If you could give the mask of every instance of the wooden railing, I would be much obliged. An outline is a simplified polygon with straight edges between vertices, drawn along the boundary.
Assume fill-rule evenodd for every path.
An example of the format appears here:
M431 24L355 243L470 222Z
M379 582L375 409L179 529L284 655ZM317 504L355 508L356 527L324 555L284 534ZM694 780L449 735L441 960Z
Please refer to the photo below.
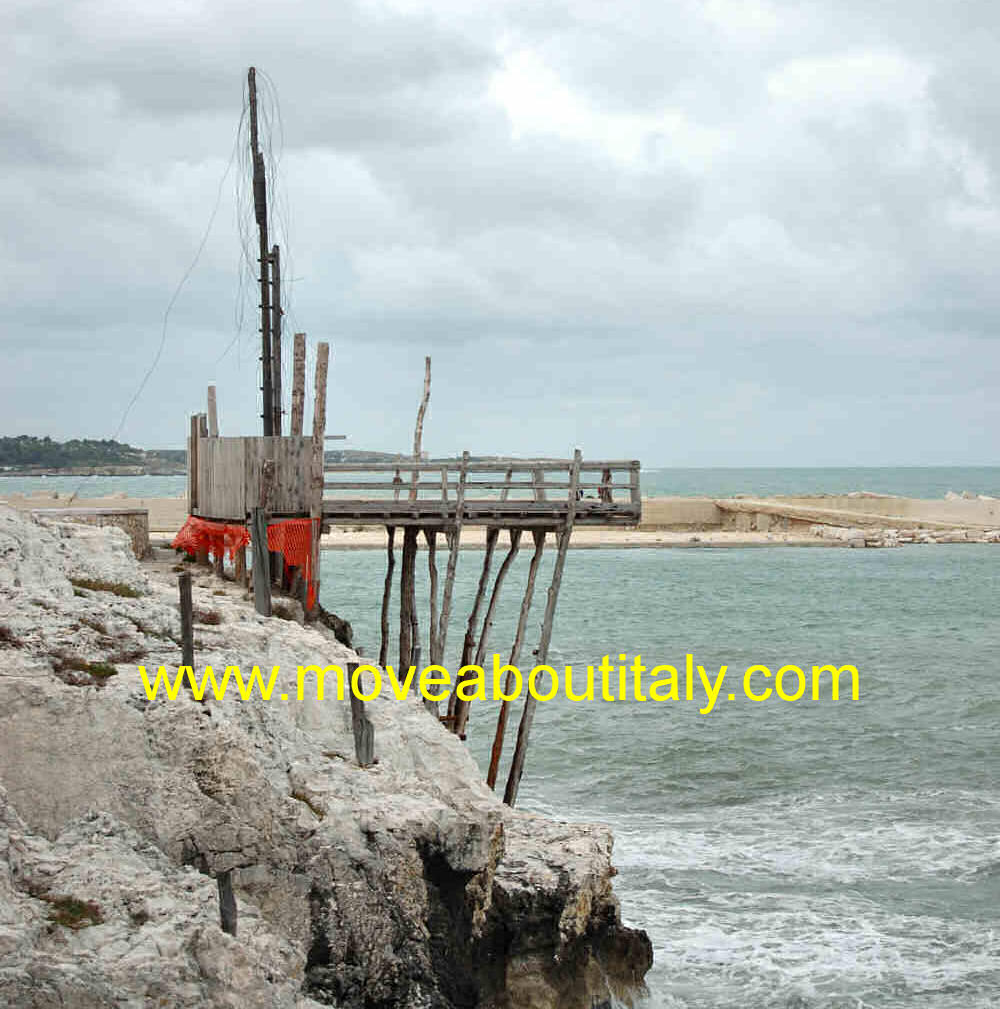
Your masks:
M641 504L638 461L515 459L476 461L467 458L416 462L326 464L324 468L324 514L332 518L342 514L359 518L397 514L401 518L439 515L442 520L456 519L460 510L466 521L559 514L565 512L572 497L577 522L638 521Z

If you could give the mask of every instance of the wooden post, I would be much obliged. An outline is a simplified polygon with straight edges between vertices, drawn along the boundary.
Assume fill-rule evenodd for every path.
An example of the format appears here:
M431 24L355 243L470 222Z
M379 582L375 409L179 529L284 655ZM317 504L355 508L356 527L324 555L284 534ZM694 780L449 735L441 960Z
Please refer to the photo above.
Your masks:
M532 474L532 481L534 488L534 497L536 501L542 502L546 501L545 480L543 471L539 468L534 468Z
M355 745L356 758L360 767L368 767L375 763L374 752L374 727L372 722L366 717L364 701L357 697L353 688L354 675L360 664L355 662L348 662L346 668L352 718L352 728Z
M294 333L293 362L293 384L292 389L290 434L300 436L303 432L304 404L305 394L305 372L306 338L305 333Z
M549 588L538 649L536 666L546 664L554 617L566 555L575 516L582 453L576 449L571 472L566 522L558 534L557 551L551 584ZM514 753L505 791L504 802L514 807L523 770L527 747L536 704L535 698L529 694L525 700Z
M461 530L463 521L464 501L469 455L468 451L464 451L461 462L456 500L456 513L455 522L448 536L449 551L437 638L438 656L432 656L432 663L440 664L443 660L446 645L448 626L450 618L452 594L460 544Z
M428 546L429 600L430 611L429 618L429 653L431 657L431 662L434 663L437 652L438 596L438 573L436 563L436 546L437 532L436 528L424 528L423 533ZM437 708L436 702L427 702L436 712Z
M513 472L513 468L508 468L505 473L504 486L501 491L500 498L501 501L507 501L511 487Z
M208 433L209 437L218 437L219 432L217 410L216 385L209 385L207 392L207 405Z
M257 507L251 511L251 532L253 556L253 580L254 602L256 612L268 617L272 615L271 600L270 555L267 546L267 537L268 517L264 509Z
M253 552L253 577L255 606L256 612L266 616L272 615L271 585L271 556L268 549L267 530L274 500L275 464L273 460L264 460L262 464L259 492L259 506L252 510L251 536Z
M414 642L413 638L414 620L413 608L415 564L418 530L416 526L405 526L400 584L400 603L399 664L401 673L405 672L412 663Z
M217 874L217 886L219 899L220 917L220 925L223 931L235 937L237 933L237 923L238 917L237 906L231 878L232 870L225 870Z
M198 510L198 455L199 423L197 414L190 416L190 428L188 454L188 515L195 515Z
M193 672L194 658L193 630L192 577L190 571L183 571L178 578L181 625L182 651L181 665L191 667Z
M544 548L546 530L532 530L535 549L530 562L525 591L522 601L516 633L508 665L517 666L520 657L527 621L532 603L537 572ZM487 784L491 789L495 787L505 735L509 706L509 700L502 700L500 708L487 779ZM506 697L510 694L513 684L513 675L509 672L506 677L503 692Z
M419 464L421 460L422 435L424 419L429 399L431 380L431 356L425 356L425 374L422 398L418 410L415 428L413 452L414 463ZM414 470L412 474L410 500L416 501L418 493L419 471Z
M394 545L395 526L387 526L387 567L383 590L381 613L381 638L379 656L379 665L384 668L387 662L388 654L389 624L389 607L391 595L393 570L395 566Z
M278 245L273 245L271 253L271 278L272 300L271 327L272 359L272 387L273 435L280 436L282 432L282 388L281 365L282 318L280 276L280 249Z
M234 558L234 578L237 584L242 585L246 583L246 546L241 546L235 551Z
M256 68L250 67L248 73L249 113L250 125L250 152L252 161L255 216L259 231L260 296L261 300L262 376L263 406L262 412L263 432L265 437L273 435L272 351L270 334L271 320L266 180L263 156L259 150L256 81Z
M500 528L491 525L486 532L486 546L483 564L473 606L468 619L467 628L463 644L459 669L470 663L475 644L479 610L488 584L493 555ZM456 680L456 688L449 697L448 714L452 719L451 726L453 732L459 735L465 723L465 713L468 703L458 698L457 691L458 685L467 677L459 676Z
M319 606L320 566L320 542L322 531L322 519L324 472L324 439L325 433L329 346L327 342L320 342L317 347L313 418L312 447L312 484L310 496L311 536L311 570L315 591L315 607L309 618L314 618Z
M196 463L200 452L200 442L208 436L207 418L205 414L196 414L197 440L199 447L198 452L196 452ZM196 552L196 563L200 566L209 566L209 555L207 549L198 549Z

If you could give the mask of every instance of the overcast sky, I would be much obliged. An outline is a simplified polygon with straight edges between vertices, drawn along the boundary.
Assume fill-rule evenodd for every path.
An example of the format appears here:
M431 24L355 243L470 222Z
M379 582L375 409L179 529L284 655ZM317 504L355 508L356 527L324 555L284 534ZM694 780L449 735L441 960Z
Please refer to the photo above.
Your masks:
M273 83L281 116L268 116L278 168L279 238L286 256L289 332L297 328L333 347L327 430L351 435L350 446L398 450L409 446L427 352L435 370L424 444L432 453L570 454L641 459L648 465L997 464L1000 411L1000 203L1000 7L987 0L804 0L792 4L731 0L383 3L13 2L3 4L2 232L4 257L0 434L110 437L158 347L165 308L195 254L222 189L210 238L170 317L163 357L120 436L141 447L179 447L210 380L218 385L222 434L260 433L255 294L238 280L246 187L233 152L250 63Z

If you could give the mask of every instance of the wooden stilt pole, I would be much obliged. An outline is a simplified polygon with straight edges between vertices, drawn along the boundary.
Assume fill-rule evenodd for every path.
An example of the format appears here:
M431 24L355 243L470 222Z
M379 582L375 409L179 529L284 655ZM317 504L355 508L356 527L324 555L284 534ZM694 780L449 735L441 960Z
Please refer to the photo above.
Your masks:
M383 591L381 614L381 638L379 656L379 665L384 668L387 662L388 654L389 626L389 609L391 594L393 573L395 565L394 544L395 526L387 526L387 567Z
M518 553L522 531L518 529L510 529L510 547L497 573L484 619L475 655L474 664L483 667L490 632L493 622L497 605L504 580ZM468 721L471 702L467 700L459 700L457 707L454 732L464 738Z
M464 667L470 663L475 645L480 608L488 585L493 556L500 529L491 525L486 532L486 546L482 568L472 609L468 619L459 668ZM456 689L449 697L448 715L452 718L451 727L453 732L460 734L465 723L465 711L469 702L460 700L457 695L457 687L466 677L460 675L456 682Z
M433 528L424 528L424 536L428 546L429 600L430 609L429 620L429 652L432 664L439 661L436 657L438 652L437 644L438 604L438 575L436 563L436 552L437 530ZM434 703L435 712L438 706Z
M482 569L473 604L468 620L461 658L461 666L471 663L476 641L476 630L478 625L479 613L489 580L493 557L499 534L499 527L493 526L487 528L486 535L486 545Z
M557 600L568 547L575 515L580 466L582 457L579 448L575 452L570 477L569 496L566 521L559 533L557 551L552 579L548 593L536 665L546 664ZM518 736L505 791L504 802L511 806L515 805L520 781L522 776L527 747L536 704L535 698L529 694L526 698L518 731Z
M456 516L454 525L447 535L449 550L437 637L437 663L443 662L447 639L448 626L450 618L452 595L464 513L464 501L469 453L464 451L460 465L456 503Z
M522 530L515 528L509 530L510 540L510 547L498 571L494 584L489 604L485 616L475 657L474 664L482 666L484 661L490 633L503 582L519 551Z
M305 373L306 339L305 333L295 333L293 351L293 376L290 431L292 435L299 436L303 435L304 402L305 398Z
M417 526L405 526L404 531L400 583L400 601L399 662L400 670L405 672L412 663L414 642L413 641L413 610L415 561L417 542Z
M525 591L522 601L516 633L509 660L509 665L517 666L519 660L528 618L532 603L537 572L544 549L546 530L533 530L534 552L530 562ZM487 778L487 784L491 789L495 787L504 740L510 701L502 700L500 708ZM508 673L506 677L503 692L505 696L509 696L513 685L513 673Z

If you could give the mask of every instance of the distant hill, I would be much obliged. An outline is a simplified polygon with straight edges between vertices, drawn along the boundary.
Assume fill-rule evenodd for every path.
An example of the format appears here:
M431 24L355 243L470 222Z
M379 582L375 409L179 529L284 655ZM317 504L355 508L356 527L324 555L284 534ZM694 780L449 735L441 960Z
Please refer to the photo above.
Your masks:
M139 472L184 472L186 450L160 450L146 451L114 440L74 439L61 443L48 437L22 436L0 438L0 469L9 472L42 472L92 470Z
M112 440L77 439L61 442L48 438L23 435L14 437L0 437L0 475L21 475L62 473L72 475L96 472L113 475L162 474L186 474L186 449L145 450ZM325 451L326 463L408 463L412 458L411 453L397 453L357 449L330 449ZM490 456L472 456L471 461L491 462L502 457ZM449 462L453 459L435 457L430 462Z

